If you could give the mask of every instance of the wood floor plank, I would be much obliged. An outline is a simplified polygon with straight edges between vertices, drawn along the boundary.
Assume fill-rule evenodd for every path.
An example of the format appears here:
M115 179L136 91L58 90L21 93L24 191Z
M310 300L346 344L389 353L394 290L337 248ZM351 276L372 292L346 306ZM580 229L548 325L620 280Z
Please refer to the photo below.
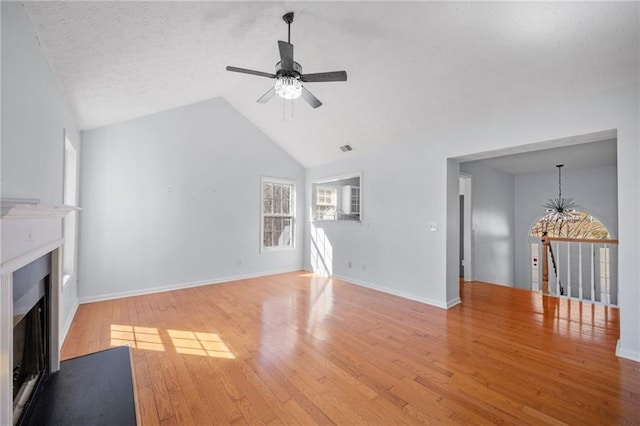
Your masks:
M461 284L462 305L445 310L306 272L296 272L80 305L60 354L64 359L123 344L130 344L139 419L142 425L278 424L381 424L637 424L640 417L640 364L614 356L619 332L619 311L615 308L590 305L486 283Z

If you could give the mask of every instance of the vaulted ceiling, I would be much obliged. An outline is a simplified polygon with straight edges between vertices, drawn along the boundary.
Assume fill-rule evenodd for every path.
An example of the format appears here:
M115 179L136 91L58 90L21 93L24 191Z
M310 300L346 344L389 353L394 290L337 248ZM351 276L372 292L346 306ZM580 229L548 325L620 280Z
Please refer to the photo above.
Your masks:
M530 102L582 91L598 91L638 79L638 3L400 2L28 2L24 3L55 77L85 130L216 97L222 97L303 165L312 166L407 139L424 140L435 128L458 125L462 120ZM277 40L286 40L287 28L281 17L287 11L295 11L291 40L295 47L295 58L307 72L347 70L348 82L312 83L305 85L325 104L315 111L299 99L292 104L275 98L265 105L254 101L271 87L273 80L225 71L226 64L270 72L278 58ZM355 150L345 155L338 147L350 143Z

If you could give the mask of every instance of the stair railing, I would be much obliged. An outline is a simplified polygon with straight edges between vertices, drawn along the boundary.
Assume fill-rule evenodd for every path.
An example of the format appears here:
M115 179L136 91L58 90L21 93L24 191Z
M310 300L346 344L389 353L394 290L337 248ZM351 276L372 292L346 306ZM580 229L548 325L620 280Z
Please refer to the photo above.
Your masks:
M618 240L610 239L582 239L549 237L546 233L542 235L542 290L545 295L565 296L569 298L617 306L617 275L615 257L616 259ZM549 258L552 264L555 280L555 290L550 292L549 283ZM560 250L564 254L561 262L559 258ZM589 263L585 265L585 258ZM612 301L611 294L615 295ZM586 272L587 278L583 278Z

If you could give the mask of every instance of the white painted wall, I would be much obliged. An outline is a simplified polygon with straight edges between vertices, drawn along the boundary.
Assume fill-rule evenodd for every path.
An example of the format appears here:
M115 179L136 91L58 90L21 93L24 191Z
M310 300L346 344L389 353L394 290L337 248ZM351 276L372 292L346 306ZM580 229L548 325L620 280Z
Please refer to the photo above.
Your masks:
M35 198L47 203L63 203L63 182L64 130L80 155L80 139L75 117L59 88L44 56L30 22L20 2L2 2L1 50L2 60L2 148L1 163L2 197ZM8 219L2 221L2 263L62 237L61 219L47 219L27 222L23 219ZM63 290L60 318L64 335L77 306L77 288L74 276Z
M375 152L358 155L357 147L342 161L307 169L307 187L312 180L360 170L364 171L363 186L364 223L323 223L319 231L309 222L309 237L305 242L305 268L313 269L315 250L313 239L319 239L331 247L331 256L327 261L335 276L441 306L455 304L458 292L458 234L459 204L450 200L458 196L459 168L455 161L447 163L447 158L468 161L487 151L486 157L494 156L493 151L516 147L535 149L531 144L617 128L618 144L617 194L620 206L618 225L620 239L619 266L621 308L621 334L617 354L640 360L640 292L637 278L640 273L639 184L638 165L639 151L638 113L639 93L638 81L601 90L568 88L565 93L543 94L537 99L519 99L499 110L487 109L482 116L452 118L448 126L434 126L433 132L418 140L400 140L394 145ZM431 222L438 223L438 231L430 232L427 225ZM307 214L311 202L307 196ZM350 259L354 267L347 268ZM453 220L453 227L446 225Z
M305 246L305 268L347 279L353 282L442 307L456 303L457 294L448 299L445 284L445 271L439 267L434 270L433 266L438 258L443 258L446 241L446 222L443 217L438 217L433 207L446 203L445 184L446 162L431 162L425 167L426 150L419 144L391 146L376 152L357 155L357 151L346 153L344 160L318 167L307 169L307 228ZM331 221L311 222L311 181L363 171L361 186L363 222ZM428 222L437 222L438 231L432 232L428 230ZM456 188L455 201L458 206L458 192Z
M80 248L80 299L86 301L137 294L278 272L302 269L304 174L302 167L222 99L218 98L102 128L86 131L83 136L81 243ZM297 208L296 249L260 253L261 180L263 176L294 180L297 186Z
M531 285L530 260L530 244L533 240L529 238L530 229L545 212L542 206L548 199L557 197L558 181L557 173L515 175L515 255L516 287L530 289ZM564 198L572 198L578 205L577 209L593 215L603 222L608 228L612 238L618 238L618 204L617 171L615 166L573 170L567 169L562 172L562 192Z
M617 354L640 361L640 318L637 314L640 304L640 287L636 278L640 272L638 216L640 218L638 188L638 151L639 141L638 120L639 88L638 81L600 91L584 90L581 94L568 91L562 97L558 94L537 100L528 105L507 107L500 113L493 111L486 112L501 118L497 121L490 121L469 123L465 128L473 133L467 137L459 136L468 143L459 145L451 151L452 156L488 151L565 137L590 133L610 129L617 129L618 143L617 175L619 208L618 220L619 246L619 264L621 331ZM449 184L458 185L457 180Z
M473 196L471 201L472 217L475 244L472 256L474 260L474 280L508 286L513 286L514 280L514 233L515 228L514 191L514 176L486 166L480 161L460 163L460 171L471 176L473 188Z

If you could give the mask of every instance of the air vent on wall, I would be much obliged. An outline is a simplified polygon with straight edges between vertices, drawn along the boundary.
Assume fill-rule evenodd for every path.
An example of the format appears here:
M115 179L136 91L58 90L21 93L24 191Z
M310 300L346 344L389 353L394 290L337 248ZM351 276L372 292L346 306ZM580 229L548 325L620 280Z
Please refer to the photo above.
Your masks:
M352 147L348 144L346 145L340 147L340 148L342 152L345 152L352 151Z

